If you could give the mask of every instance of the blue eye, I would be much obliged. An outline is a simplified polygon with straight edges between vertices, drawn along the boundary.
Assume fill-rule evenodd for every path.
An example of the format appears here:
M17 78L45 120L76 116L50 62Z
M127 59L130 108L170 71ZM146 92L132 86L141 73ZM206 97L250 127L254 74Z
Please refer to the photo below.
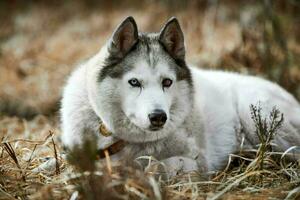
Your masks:
M131 79L127 82L132 86L135 87L141 87L141 85L139 81L135 78Z

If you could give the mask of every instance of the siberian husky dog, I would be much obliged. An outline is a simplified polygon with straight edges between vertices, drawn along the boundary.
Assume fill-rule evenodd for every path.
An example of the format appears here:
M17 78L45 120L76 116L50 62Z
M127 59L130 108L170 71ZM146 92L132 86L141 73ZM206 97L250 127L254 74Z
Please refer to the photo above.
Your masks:
M300 105L292 95L274 83L255 77L219 71L205 70L188 66L185 60L185 54L184 35L176 18L171 18L163 27L159 33L140 33L133 17L127 17L116 29L108 41L97 54L76 69L69 78L63 93L61 113L63 134L62 139L65 146L70 149L82 145L86 134L90 134L96 137L99 149L107 148L119 141L124 141L124 148L117 152L115 156L123 157L127 155L135 158L145 155L151 156L163 162L170 168L171 172L199 170L206 171L219 170L226 164L229 154L233 153L239 149L242 136L244 147L253 147L260 143L255 133L255 126L252 121L249 106L260 102L263 115L268 115L275 105L284 115L284 124L278 132L274 142L279 150L286 150L291 146L300 144ZM105 132L112 133L109 137L99 134L99 122Z

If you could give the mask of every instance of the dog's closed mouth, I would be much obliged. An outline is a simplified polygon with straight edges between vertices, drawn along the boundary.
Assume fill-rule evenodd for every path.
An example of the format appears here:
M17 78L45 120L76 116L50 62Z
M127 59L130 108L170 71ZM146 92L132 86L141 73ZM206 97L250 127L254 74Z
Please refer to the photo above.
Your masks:
M162 129L163 127L164 126L160 127L151 126L149 129L151 131L158 131Z

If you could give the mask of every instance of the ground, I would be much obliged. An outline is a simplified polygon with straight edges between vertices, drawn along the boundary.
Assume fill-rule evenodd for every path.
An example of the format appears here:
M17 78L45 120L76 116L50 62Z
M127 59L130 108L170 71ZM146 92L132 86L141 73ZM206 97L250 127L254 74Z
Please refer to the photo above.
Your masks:
M180 22L185 35L185 41L187 48L187 61L200 67L235 71L264 77L277 82L293 94L296 98L300 99L300 28L299 24L300 18L298 1L255 2L221 1L174 1L170 0L158 1L78 1L30 1L26 5L22 0L0 2L0 136L1 140L0 153L0 199L71 199L112 199L128 198L173 199L270 199L298 199L300 191L300 169L297 163L286 163L283 159L277 161L270 157L271 152L263 152L259 149L254 149L254 156L244 152L232 157L232 162L224 171L213 174L210 181L203 180L198 173L184 174L167 181L160 180L153 176L159 163L155 163L145 171L131 167L121 167L123 163L111 163L108 158L102 164L98 161L94 162L93 157L79 157L80 162L76 162L70 157L68 163L60 142L60 134L58 109L64 82L74 67L96 53L109 37L116 26L127 16L132 15L136 20L140 31L158 31L170 16L176 16ZM257 165L262 160L264 167Z

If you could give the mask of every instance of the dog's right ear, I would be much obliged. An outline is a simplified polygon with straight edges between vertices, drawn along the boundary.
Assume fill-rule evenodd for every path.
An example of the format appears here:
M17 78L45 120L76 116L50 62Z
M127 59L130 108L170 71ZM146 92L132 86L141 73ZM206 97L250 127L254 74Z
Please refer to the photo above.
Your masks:
M129 16L117 27L112 36L110 40L109 48L109 52L115 56L119 58L123 58L131 49L137 42L138 40L138 31L136 23L133 17Z

